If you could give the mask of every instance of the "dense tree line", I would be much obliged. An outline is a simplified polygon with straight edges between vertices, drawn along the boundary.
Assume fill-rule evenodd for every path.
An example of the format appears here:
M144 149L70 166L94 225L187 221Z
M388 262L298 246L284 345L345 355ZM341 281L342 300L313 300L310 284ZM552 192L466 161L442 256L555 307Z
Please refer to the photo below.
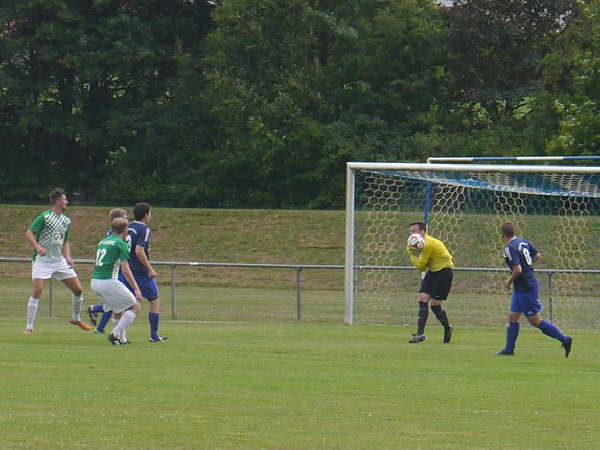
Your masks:
M456 0L451 8L429 0L107 0L5 0L0 7L0 201L36 201L50 186L62 185L86 202L119 203L145 199L161 205L217 207L339 207L343 200L344 163L349 160L390 161L420 161L432 155L482 155L595 154L600 144L600 0Z

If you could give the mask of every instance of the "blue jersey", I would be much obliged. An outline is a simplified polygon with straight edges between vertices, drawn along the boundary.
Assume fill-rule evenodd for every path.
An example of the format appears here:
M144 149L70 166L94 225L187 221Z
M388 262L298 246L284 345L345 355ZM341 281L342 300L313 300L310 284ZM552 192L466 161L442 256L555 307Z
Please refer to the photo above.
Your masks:
M504 246L505 262L511 270L515 266L520 265L522 269L521 275L513 281L514 290L520 292L538 290L538 281L534 273L533 264L534 258L538 252L532 244L525 239L521 238L514 238Z
M130 255L131 257L129 263L133 274L139 276L148 276L148 272L144 265L139 260L135 252L137 246L143 247L145 255L149 258L150 248L150 229L142 222L135 221L129 223L129 233L131 240L131 248Z

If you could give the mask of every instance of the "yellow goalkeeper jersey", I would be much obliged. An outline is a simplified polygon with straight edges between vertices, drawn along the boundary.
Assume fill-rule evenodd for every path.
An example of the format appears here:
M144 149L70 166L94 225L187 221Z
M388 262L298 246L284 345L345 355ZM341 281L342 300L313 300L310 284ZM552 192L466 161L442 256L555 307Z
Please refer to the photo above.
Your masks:
M425 233L423 249L418 253L407 247L407 251L409 255L411 263L420 271L428 270L434 272L447 268L452 268L454 265L452 256L444 244L439 240L434 238Z

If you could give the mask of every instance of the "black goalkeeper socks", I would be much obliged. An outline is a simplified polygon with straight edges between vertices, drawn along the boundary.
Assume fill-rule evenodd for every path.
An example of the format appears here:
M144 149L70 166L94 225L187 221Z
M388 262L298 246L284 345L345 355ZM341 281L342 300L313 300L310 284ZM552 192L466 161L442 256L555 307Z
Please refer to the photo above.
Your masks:
M449 324L446 312L442 309L443 308L439 305L435 306L431 306L431 309L434 313L436 317L439 321L444 327L446 329L448 329L450 325Z
M424 332L425 327L428 317L428 307L427 303L425 303L419 302L418 321L417 334L421 335L425 333Z

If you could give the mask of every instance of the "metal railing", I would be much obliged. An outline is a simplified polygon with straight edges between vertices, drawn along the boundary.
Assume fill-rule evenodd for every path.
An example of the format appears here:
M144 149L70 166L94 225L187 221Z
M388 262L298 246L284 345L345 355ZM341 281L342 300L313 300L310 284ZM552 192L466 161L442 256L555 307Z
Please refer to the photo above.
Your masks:
M295 270L296 312L296 320L302 320L302 301L301 272L306 269L335 269L339 270L344 269L343 265L293 264L246 263L204 262L161 261L156 261L152 260L152 266L166 266L170 267L171 294L171 316L174 320L177 316L176 309L176 269L178 266L189 267L218 267L241 268L282 269L291 269ZM49 316L52 316L53 301L54 279L50 278L48 289L48 309ZM0 257L0 262L13 263L31 263L31 258L5 257ZM91 259L72 259L75 264L93 264L96 262Z
M296 320L302 320L302 283L301 274L303 270L345 270L345 265L327 264L287 264L253 263L201 262L162 261L152 261L152 266L170 266L171 303L170 307L172 319L177 319L176 304L176 267L216 267L239 268L282 269L293 269L295 273L296 310ZM536 269L536 274L547 276L549 320L553 320L553 276L557 274L573 273L582 274L600 274L600 270L584 269ZM359 270L415 270L413 266L394 266L390 265L370 266L354 266ZM459 272L507 272L507 268L463 267L456 267L452 270ZM0 257L0 263L31 263L31 258L5 257ZM49 289L48 314L52 317L53 299L53 278L50 278ZM93 259L74 259L73 262L79 264L95 264Z

